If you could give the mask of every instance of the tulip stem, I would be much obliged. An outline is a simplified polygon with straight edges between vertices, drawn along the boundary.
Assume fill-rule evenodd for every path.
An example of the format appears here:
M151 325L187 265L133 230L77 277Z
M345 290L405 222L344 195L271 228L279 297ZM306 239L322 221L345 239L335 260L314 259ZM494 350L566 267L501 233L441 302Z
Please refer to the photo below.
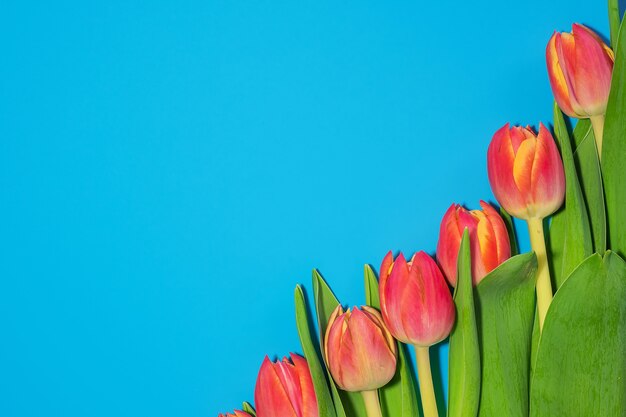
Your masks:
M375 390L366 391L362 391L361 393L366 409L367 417L382 417L382 413L379 400L378 392L375 388Z
M429 347L415 346L416 358L420 393L424 417L437 417L439 416L437 407L430 363Z
M531 247L536 254L538 266L537 273L536 291L537 295L537 305L539 320L539 326L541 332L542 330L547 312L553 297L552 286L548 264L546 247L543 226L543 219L539 218L531 218L527 220L529 231Z
M603 115L596 116L591 116L590 119L594 132L598 155L600 161L602 157L602 150L603 132L605 116Z

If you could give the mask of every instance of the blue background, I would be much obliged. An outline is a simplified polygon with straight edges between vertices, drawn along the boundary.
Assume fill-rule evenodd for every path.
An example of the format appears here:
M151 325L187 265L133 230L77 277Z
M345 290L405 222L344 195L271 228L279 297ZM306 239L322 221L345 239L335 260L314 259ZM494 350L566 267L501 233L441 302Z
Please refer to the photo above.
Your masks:
M294 324L293 292L296 282L310 287L311 268L318 267L344 304L363 304L362 269L366 262L378 267L387 250L435 250L440 218L453 201L477 207L479 199L493 200L486 176L485 152L492 133L507 121L534 125L551 120L551 98L543 51L553 29L566 30L577 20L607 34L606 4L587 0L506 2L300 2L269 0L259 1L3 2L0 8L0 185L2 189L0 243L0 416L212 416L252 400L256 374L263 358L301 350Z

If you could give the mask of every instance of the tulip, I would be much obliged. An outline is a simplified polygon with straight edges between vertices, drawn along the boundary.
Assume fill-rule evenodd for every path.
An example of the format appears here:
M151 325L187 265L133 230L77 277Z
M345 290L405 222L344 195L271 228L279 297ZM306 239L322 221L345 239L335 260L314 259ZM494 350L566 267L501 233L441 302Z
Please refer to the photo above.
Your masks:
M219 414L218 417L252 417L249 413L242 411L239 410L235 410L233 413Z
M565 189L565 178L563 166L557 147L549 130L541 123L538 136L528 127L511 127L507 124L495 133L488 150L488 170L489 180L496 199L507 212L516 217L526 220L533 218L544 218L555 212L563 204Z
M537 257L538 266L536 290L537 294L537 303L540 330L542 330L545 317L553 296L549 272L543 228L543 219L556 211L563 203L565 191L565 176L562 162L553 138L549 131L541 123L539 134L535 135L530 128L515 127L510 128L508 124L495 133L488 150L488 168L489 180L496 199L505 210L514 216L526 220L529 228L531 246Z
M303 357L291 353L291 363L288 358L272 363L266 355L258 375L255 390L255 403L257 417L319 417L316 397L310 372L307 362Z
M387 329L379 312L373 308L366 306L345 311L338 305L330 317L324 340L324 351L329 370L335 381L340 388L347 391L356 392L375 390L385 385L392 379L396 369L396 343Z
M397 353L396 342L386 327L380 314L376 309L366 306L345 311L339 305L333 312L329 320L324 339L324 354L328 368L334 380L342 390L354 392L361 392L369 417L380 416L380 406L378 399L377 389L387 384L394 376L396 369Z
M556 101L563 112L572 117L579 118L590 118L593 125L599 155L601 155L604 118L610 90L612 73L614 62L614 53L601 39L598 35L588 28L579 24L573 24L572 33L563 33L555 32L550 39L546 49L546 58L550 82Z
M400 341L415 345L420 392L425 417L437 417L438 413L430 366L429 347L446 338L452 329L455 318L455 308L450 291L441 271L433 259L423 251L415 254L410 262L407 262L401 252L394 262L391 251L383 260L380 271L380 286L379 291L382 314L385 323L394 337Z
M445 214L441 222L439 239L437 247L437 259L448 281L452 286L456 286L457 276L457 258L464 229L467 228L469 232L472 260L472 275L474 285L478 284L488 273L510 257L511 253L510 243L507 230L503 220L495 209L484 201L480 201L481 210L473 210L469 211L457 204L452 204Z

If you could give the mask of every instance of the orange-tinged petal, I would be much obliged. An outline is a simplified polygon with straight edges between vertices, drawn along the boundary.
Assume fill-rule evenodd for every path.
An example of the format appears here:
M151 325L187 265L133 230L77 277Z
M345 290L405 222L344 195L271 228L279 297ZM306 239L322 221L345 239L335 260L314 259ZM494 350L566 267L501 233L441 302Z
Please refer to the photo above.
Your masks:
M524 196L527 203L530 198L531 188L531 176L535 153L535 140L529 139L521 144L515 157L513 168L513 176L517 187L520 192L520 194Z
M498 201L507 212L517 217L523 217L526 211L526 201L517 186L513 174L513 167L516 155L511 142L511 137L509 124L506 124L495 133L489 146L487 160L489 181L495 196ZM526 132L519 131L524 137Z
M267 356L266 356L259 372L255 389L255 403L257 410L257 417L300 417L296 413L283 386L274 366Z
M544 218L553 213L562 205L564 199L565 187L565 179L563 165L556 145L552 136L545 126L541 123L540 130L536 144L536 148L531 177L532 185L532 196L533 206L532 210L535 217Z
M556 32L551 37L546 50L546 57L549 79L555 99L563 112L572 117L581 117L573 109L570 103L569 91L567 85L562 69L559 63L558 53L556 49L556 39L561 35Z

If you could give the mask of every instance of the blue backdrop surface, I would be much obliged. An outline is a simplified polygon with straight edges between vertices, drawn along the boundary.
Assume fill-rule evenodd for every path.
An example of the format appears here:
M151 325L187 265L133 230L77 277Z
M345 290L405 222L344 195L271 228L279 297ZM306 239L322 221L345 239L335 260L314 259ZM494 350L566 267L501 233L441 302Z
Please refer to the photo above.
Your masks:
M551 96L544 63L545 44L554 29L569 30L572 22L581 22L607 34L606 5L588 0L504 2L482 0L453 4L449 2L223 1L133 1L4 2L0 6L1 63L0 68L0 217L0 415L5 417L48 416L212 416L252 400L257 371L265 354L273 357L301 351L294 323L293 292L296 282L310 287L311 268L318 267L344 304L363 304L362 267L366 262L378 267L387 250L434 252L441 216L453 201L475 208L479 199L493 200L486 176L486 148L493 132L507 122L535 125L551 121Z

